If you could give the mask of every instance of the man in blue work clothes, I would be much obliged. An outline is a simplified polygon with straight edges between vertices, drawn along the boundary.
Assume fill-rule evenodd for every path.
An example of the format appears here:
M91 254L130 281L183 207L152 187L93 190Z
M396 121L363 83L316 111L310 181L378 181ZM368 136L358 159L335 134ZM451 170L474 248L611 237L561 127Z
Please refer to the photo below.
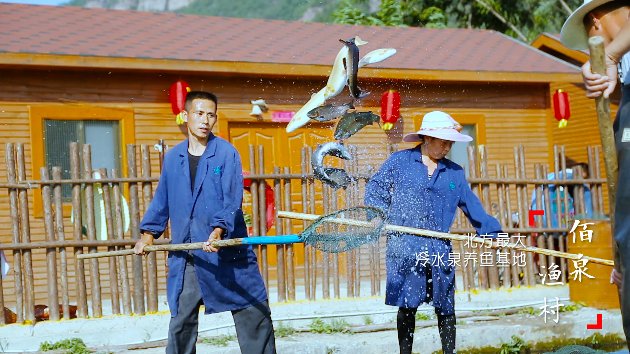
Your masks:
M239 154L230 143L212 134L212 129L217 120L217 97L209 92L193 91L188 93L182 115L188 130L188 139L172 148L165 156L163 170L154 196L140 225L142 236L135 246L135 254L144 254L143 249L162 234L170 219L173 243L206 242L202 250L168 252L168 263L167 295L171 316L166 353L195 353L198 330L199 305L204 304L206 314L231 311L235 323L238 340L242 353L275 353L275 339L266 290L251 246L228 247L218 250L210 245L213 240L247 237L247 231L241 207L243 191L242 169Z
M501 227L498 221L485 212L479 200L470 189L462 167L446 158L454 142L470 142L472 137L460 133L461 127L449 114L439 111L434 111L426 114L423 118L420 131L406 135L403 140L407 142L420 142L415 148L398 151L391 156L367 183L364 204L380 208L386 212L390 224L444 232L448 232L454 220L457 208L461 209L480 235L501 233ZM397 318L398 341L401 354L411 354L415 327L415 315L418 307L424 302L435 307L443 353L450 354L455 353L456 337L456 324L454 299L455 283L455 266L449 260L452 249L450 240L393 233L388 233L386 256L387 273L386 304L399 307Z

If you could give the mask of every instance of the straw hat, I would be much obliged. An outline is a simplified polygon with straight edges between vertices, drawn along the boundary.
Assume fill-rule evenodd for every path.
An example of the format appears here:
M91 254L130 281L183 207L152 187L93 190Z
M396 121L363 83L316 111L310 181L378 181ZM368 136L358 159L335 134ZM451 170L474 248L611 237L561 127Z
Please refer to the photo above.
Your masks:
M473 140L470 136L460 133L462 126L449 115L446 113L439 111L433 111L424 115L420 130L414 133L407 134L403 137L403 141L408 142L418 142L422 140L421 136L429 136L445 140L459 142L469 142Z
M607 3L614 1L615 0L584 0L584 3L569 16L565 22L561 30L561 42L568 47L575 49L588 49L588 38L586 30L583 23L584 17L590 12L596 8Z

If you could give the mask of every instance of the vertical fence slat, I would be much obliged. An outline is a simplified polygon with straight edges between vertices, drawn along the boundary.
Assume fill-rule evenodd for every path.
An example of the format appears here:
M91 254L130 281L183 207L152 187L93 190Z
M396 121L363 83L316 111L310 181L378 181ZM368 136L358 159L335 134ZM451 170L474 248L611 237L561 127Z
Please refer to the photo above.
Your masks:
M33 274L32 251L27 249L23 251L24 273L23 272L25 293L24 310L25 321L26 320L35 322L34 309L34 279ZM21 241L25 243L30 243L30 213L28 203L28 189L20 189L18 192L19 205L20 211ZM17 177L19 182L26 181L26 167L24 149L24 145L20 142L17 146Z
M258 196L258 180L252 178L250 187L251 203L251 214L252 230L253 234L258 236L261 235L260 229L259 212L259 208L260 202ZM256 151L253 145L249 145L249 154L250 158L249 165L249 170L251 174L255 174L257 170L256 169ZM268 279L264 277L266 275L263 271L263 263L261 251L262 246L255 246L254 249L256 253L257 258L259 261L259 266L264 279L264 283L268 286Z
M323 299L330 299L330 275L329 271L330 261L329 253L323 251L322 255L323 261L322 263L323 267L322 273L322 277ZM323 210L323 214L328 214L330 211L330 197L329 199L330 192L330 188L322 183L322 192Z
M120 300L118 281L117 266L116 257L108 257L109 271L110 296L113 315L114 314L120 314ZM109 183L104 183L101 185L103 202L103 210L105 214L106 238L109 240L113 239L114 232L112 206L111 200L110 185ZM99 173L102 178L107 178L108 174L105 168L99 169ZM116 247L109 246L107 251L114 251Z
M257 194L258 192L258 210L260 227L259 228L261 236L265 236L267 231L266 222L266 208L265 185L262 181L258 185ZM267 245L262 245L261 249L262 269L263 277L268 290L269 286L269 270ZM264 149L263 145L258 145L258 174L264 174Z
M276 245L276 265L278 296L278 301L282 302L286 301L286 294L287 292L285 278L284 249L284 245ZM274 201L276 210L282 210L282 201L281 180L276 178L274 181ZM276 234L280 235L284 234L283 222L276 216L275 224L276 230ZM279 174L281 169L277 166L273 168L275 174Z
M68 285L68 274L67 255L65 247L59 248L60 266L60 287L62 302L63 319L69 319L70 317ZM55 210L55 223L56 239L60 241L65 241L64 219L63 212L63 207L62 184L53 184L53 199ZM56 166L52 168L52 176L54 181L58 181L62 179L62 172L60 167Z
M102 317L102 304L99 263L98 258L94 258L90 260L92 312L94 317ZM93 183L86 183L84 191L85 193L86 214L85 221L87 225L87 238L92 241L96 240L95 218L94 211L94 188ZM88 143L83 146L83 177L86 179L92 179L91 147ZM97 253L97 247L89 247L88 250L91 253Z
M147 285L148 289L147 296L147 308L149 312L158 312L158 292L157 269L157 252L150 252L147 256L147 261L146 265L147 271ZM143 144L141 147L142 169L142 176L145 178L151 178L151 166L150 153L147 145ZM142 185L143 203L146 210L151 201L153 195L151 182L143 182Z
M542 192L543 185L536 185L535 189L536 201L536 209L541 210L543 209L542 199L543 191ZM544 275L548 274L548 266L546 258L544 255L538 255L539 273ZM533 233L532 236L534 238L536 246L541 248L545 248L545 237L543 234ZM539 164L535 164L535 179L542 179L542 166ZM540 218L536 222L536 227L542 227L543 225Z
M496 263L496 251L489 249L488 252L490 252L491 266L486 267L488 278L489 287L493 289L499 289L499 280L498 269ZM480 162L480 166L481 178L489 178L487 151L484 145L480 145L479 148ZM490 212L492 208L490 200L490 185L486 183L482 184L483 204L486 211Z
M317 250L313 247L309 246L310 252L310 261L311 277L310 275L311 283L311 289L312 301L316 300L317 286ZM316 212L315 185L314 179L309 179L309 207L310 213L315 214ZM309 162L313 152L309 146L308 151L308 160ZM312 174L312 172L309 168L309 173Z
M335 298L340 298L339 269L339 254L337 253L332 254L333 278L333 293ZM333 189L330 189L331 193L330 204L332 209L328 212L333 212L338 210L337 195L337 190Z
M120 257L117 261L122 297L123 313L129 316L132 312L132 299L129 279L127 259L126 257ZM124 228L123 205L121 189L123 188L123 183L114 183L112 186L113 191L114 213L113 221L114 221L115 238L119 240L124 239ZM112 177L117 178L119 177L117 169L112 169ZM120 247L122 250L124 247Z
M16 320L18 324L24 322L24 295L22 259L22 252L19 250L13 250L13 254L14 264L13 264L15 284L14 288L16 300ZM18 190L13 188L9 190L10 211L12 227L12 239L13 243L20 243L21 239L21 232L19 222ZM17 183L15 147L13 143L6 143L7 178L9 183ZM4 321L4 316L1 316L1 321ZM2 310L4 313L4 305Z
M84 318L88 316L86 280L85 271L85 262L75 257L83 253L83 247L74 247L75 261L75 274L78 304L77 305L77 316ZM82 218L81 183L72 183L72 213L73 221L73 236L76 241L80 241L83 239L82 226L81 222ZM81 175L80 168L80 156L79 145L74 142L70 144L70 158L71 178L75 180L80 179Z
M132 257L132 264L134 284L133 289L134 311L136 314L143 315L146 313L145 308L144 297L143 262L142 257ZM140 238L139 231L139 206L138 187L137 183L129 183L130 209L130 217L131 235L133 240L137 240ZM136 146L128 143L127 148L127 169L129 178L133 178L137 177L136 150Z
M486 266L481 266L481 254L484 250L480 249L478 251L479 252L478 256L479 262L477 268L477 272L479 284L479 288L486 289L489 287L488 280L488 275ZM477 178L479 174L478 173L479 164L478 162L477 155L475 152L475 147L469 146L468 150L469 166L469 170L471 178ZM481 184L477 184L475 189L473 190L477 196L481 198L480 194L482 194L482 188Z
M497 208L499 217L498 219L503 229L504 229L510 226L508 222L509 218L509 208L506 212L505 183L497 183L497 191L499 203ZM511 258L508 264L502 266L503 271L502 278L502 287L511 287ZM504 179L502 171L500 164L495 164L495 171L496 175L499 180L503 180ZM509 253L509 249L502 248L498 251Z
M526 271L530 286L536 284L535 276L536 272L533 254L528 252L526 255L528 272ZM523 145L519 145L518 148L520 166L519 167L523 179L527 179L527 174L524 149ZM523 207L522 211L523 215L523 220L528 220L527 216L529 208L528 205L528 198L527 183L521 191L522 193ZM526 238L527 241L526 246L533 246L533 241L530 233Z
M311 273L310 266L310 246L304 244L304 256L304 281L305 295L306 299L310 300L312 299L310 277ZM308 179L304 178L301 181L301 190L302 196L301 200L303 213L308 213ZM304 146L301 151L301 172L302 176L306 176L308 174L307 159L307 150ZM303 230L307 228L307 222L304 220L302 223L302 228Z
M48 301L49 319L53 321L59 320L59 301L57 281L57 273L56 248L47 248L46 251L47 279ZM44 184L41 189L44 212L44 220L46 240L51 242L56 241L53 214L53 210L51 188L50 184ZM41 181L50 181L50 176L47 167L41 167L40 169Z
M295 271L294 248L294 244L290 244L286 246L287 281L288 299L291 301L295 301L295 285ZM291 179L286 179L284 182L284 200L285 210L292 211L291 190ZM291 231L291 220L287 219L285 222L285 229L287 233ZM285 166L284 171L285 175L290 173L290 169Z

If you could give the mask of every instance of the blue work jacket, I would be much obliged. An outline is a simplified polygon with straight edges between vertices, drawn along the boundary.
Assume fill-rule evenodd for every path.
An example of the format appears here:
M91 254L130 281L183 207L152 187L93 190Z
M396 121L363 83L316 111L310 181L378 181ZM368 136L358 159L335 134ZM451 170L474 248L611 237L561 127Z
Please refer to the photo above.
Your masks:
M211 135L197 168L194 190L191 193L191 188L188 155L188 140L184 141L168 151L165 155L162 172L156 191L140 225L140 229L152 233L157 239L163 232L170 219L172 232L171 236L173 244L188 242L205 242L216 226L224 229L223 239L247 237L247 229L241 208L243 192L243 177L239 154L230 143L218 137ZM215 253L208 253L201 250L190 251L207 314L245 308L257 303L267 300L267 294L258 266L255 254L250 246L224 247ZM168 254L167 298L172 317L177 314L179 295L182 290L187 251L175 251Z
M420 145L415 148L404 150L394 153L368 182L365 195L365 205L381 208L387 213L387 222L391 224L443 232L448 232L455 218L457 208L461 209L479 234L490 234L495 236L501 229L499 222L485 212L479 200L469 187L462 167L445 158L438 161L438 166L429 180L427 166L422 163ZM428 302L447 315L452 314L454 310L455 268L448 261L452 249L450 241L435 238L393 233L389 233L386 254L387 276L386 304L409 308L418 307L421 303ZM432 292L427 292L428 279L431 279ZM428 261L424 260L424 255L428 256Z

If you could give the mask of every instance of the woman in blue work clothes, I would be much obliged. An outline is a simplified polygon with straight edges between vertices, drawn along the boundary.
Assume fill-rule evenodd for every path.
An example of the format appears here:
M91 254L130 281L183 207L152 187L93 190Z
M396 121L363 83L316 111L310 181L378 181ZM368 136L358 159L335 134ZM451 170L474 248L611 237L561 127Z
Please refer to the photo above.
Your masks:
M365 204L383 209L387 213L390 224L447 232L452 224L458 207L463 211L479 234L495 234L502 231L499 222L485 212L479 200L472 192L466 180L463 168L445 157L451 149L453 142L470 142L472 138L459 132L462 127L449 115L440 111L434 111L424 115L420 131L405 135L403 141L421 143L414 148L400 151L393 154L370 180L366 186ZM411 353L415 326L415 316L418 306L425 302L435 307L443 353L455 353L455 314L454 309L455 267L447 261L452 250L451 241L397 233L388 233L386 257L387 271L386 304L399 307L397 323L400 354Z

